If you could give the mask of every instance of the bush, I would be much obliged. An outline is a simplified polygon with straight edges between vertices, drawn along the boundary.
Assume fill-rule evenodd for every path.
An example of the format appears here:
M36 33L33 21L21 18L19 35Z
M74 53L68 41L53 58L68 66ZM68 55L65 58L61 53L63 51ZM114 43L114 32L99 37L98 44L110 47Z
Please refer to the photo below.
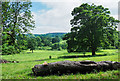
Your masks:
M103 47L103 49L116 49L116 47L114 46L110 46L106 47Z
M62 49L60 46L57 50L61 51Z
M113 46L109 46L109 49L115 49L117 48Z
M50 50L52 48L48 46L43 46L38 48L40 49L38 50Z
M56 43L51 46L52 48L52 50L60 50L58 51L62 50L62 49L59 43Z
M67 49L67 43L63 43L60 45L62 49Z

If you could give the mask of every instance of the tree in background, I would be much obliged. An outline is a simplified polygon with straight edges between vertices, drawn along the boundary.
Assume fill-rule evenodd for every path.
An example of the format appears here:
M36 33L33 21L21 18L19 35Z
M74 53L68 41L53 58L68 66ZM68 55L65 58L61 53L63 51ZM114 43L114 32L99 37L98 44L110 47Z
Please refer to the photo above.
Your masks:
M23 33L26 33L33 29L35 27L34 25L33 16L31 14L30 7L32 7L31 2L2 2L2 17L3 21L2 19L3 27L2 39L3 43L2 41L3 46L2 50L3 54L10 54L14 53L19 52L19 46L17 40L18 42L17 37L18 36L20 36L21 37ZM9 48L9 47L13 50L8 50Z
M32 50L32 54L34 49L35 51L35 47L36 49L38 45L36 37L33 35L32 36L28 36L27 40L28 44L27 47L28 45L28 50L29 48L31 52Z
M20 53L22 50L27 50L27 46L28 44L27 40L27 36L24 35L26 34L21 34L23 35L19 34L17 37L17 41L16 42L18 43L16 43ZM21 36L20 37L20 35L21 35Z
M41 37L42 41L41 41L43 44L43 46L51 46L52 44L51 39L52 41L52 38L47 36L45 37Z
M110 10L109 12L108 8L104 8L102 5L98 6L94 5L95 4L90 5L86 3L78 7L74 8L74 10L72 12L73 19L71 21L72 28L71 29L71 33L68 33L65 37L64 39L67 39L68 47L68 52L72 52L76 51L78 52L80 50L84 51L88 50L92 51L92 55L95 55L95 51L97 50L97 47L101 46L101 43L106 43L107 41L109 45L111 40L112 41L114 36L114 32L116 32L116 29L119 21L114 18L110 16Z
M56 37L52 38L52 43L60 42L60 38L58 36L54 36Z
M40 47L42 45L41 42L42 41L40 37L38 35L36 38L37 44L38 42L37 47Z

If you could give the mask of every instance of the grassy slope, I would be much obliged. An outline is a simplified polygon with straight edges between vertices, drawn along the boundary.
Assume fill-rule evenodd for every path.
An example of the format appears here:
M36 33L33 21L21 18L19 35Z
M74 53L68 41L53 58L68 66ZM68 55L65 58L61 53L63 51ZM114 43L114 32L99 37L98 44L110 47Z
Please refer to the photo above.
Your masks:
M10 55L3 55L2 58L10 61L16 60L17 61L21 61L18 63L12 63L2 64L2 78L5 79L21 79L25 78L26 79L30 78L39 79L51 79L49 78L56 79L88 79L92 78L96 79L101 78L99 79L106 78L110 79L115 78L117 78L118 71L116 70L104 72L95 73L87 74L74 74L58 76L53 75L49 76L41 77L40 76L36 77L31 75L32 71L32 68L37 64L41 64L45 62L43 61L47 61L48 63L52 62L68 60L73 61L77 61L88 60L97 61L95 62L100 61L118 61L118 53L117 51L119 50L102 50L98 52L97 51L97 55L101 55L108 54L104 56L87 57L72 58L59 58L57 57L66 56L70 56L77 55L75 56L84 55L81 53L70 53L68 54L66 50L60 51L53 51L41 50L37 50L35 51L34 52L34 53L29 52L31 51L25 51L20 54ZM91 55L91 52L87 52L86 55L87 56L87 55ZM50 54L52 57L52 59L49 59ZM40 61L34 61L36 60L42 60Z

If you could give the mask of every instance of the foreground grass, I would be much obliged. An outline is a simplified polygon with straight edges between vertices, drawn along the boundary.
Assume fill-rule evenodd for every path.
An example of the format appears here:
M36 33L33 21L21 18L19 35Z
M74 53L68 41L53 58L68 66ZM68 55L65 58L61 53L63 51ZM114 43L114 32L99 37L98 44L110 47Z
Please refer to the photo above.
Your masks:
M37 77L30 73L34 73L32 72L32 68L37 64L41 64L45 62L43 61L47 61L49 63L53 62L62 61L66 60L75 61L90 60L98 62L99 61L118 61L118 51L117 49L113 49L111 50L102 50L96 53L97 56L92 57L91 55L90 57L91 53L92 52L87 52L85 55L86 57L81 56L84 54L80 53L67 53L67 51L66 50L60 51L52 51L42 50L38 50L34 51L34 53L29 52L31 51L25 51L20 53L22 54L8 55L3 55L2 58L10 61L19 61L19 63L10 63L2 64L2 78L5 79L106 79L104 78L109 79L114 79L118 78L119 72L116 70L103 72L99 72L87 74L83 74L77 73L79 74L74 74L58 76L54 75L42 77L41 76L37 76ZM79 58L62 58L64 56L79 56ZM52 56L52 59L49 59L49 56ZM60 56L61 58L59 58Z

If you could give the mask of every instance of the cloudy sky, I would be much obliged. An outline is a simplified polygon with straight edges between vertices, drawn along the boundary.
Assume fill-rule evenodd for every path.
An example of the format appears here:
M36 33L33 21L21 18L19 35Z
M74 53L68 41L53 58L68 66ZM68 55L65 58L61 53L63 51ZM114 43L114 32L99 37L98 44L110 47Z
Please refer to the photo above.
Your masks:
M107 8L111 11L111 16L116 17L114 18L118 19L118 1L120 1L120 0L32 0L33 4L32 2L33 7L31 9L32 13L34 16L35 24L36 28L32 31L32 33L37 34L49 33L56 32L69 32L71 28L70 21L72 18L71 13L74 8L79 6L83 3L87 3L91 4L94 3L96 5L102 5Z

